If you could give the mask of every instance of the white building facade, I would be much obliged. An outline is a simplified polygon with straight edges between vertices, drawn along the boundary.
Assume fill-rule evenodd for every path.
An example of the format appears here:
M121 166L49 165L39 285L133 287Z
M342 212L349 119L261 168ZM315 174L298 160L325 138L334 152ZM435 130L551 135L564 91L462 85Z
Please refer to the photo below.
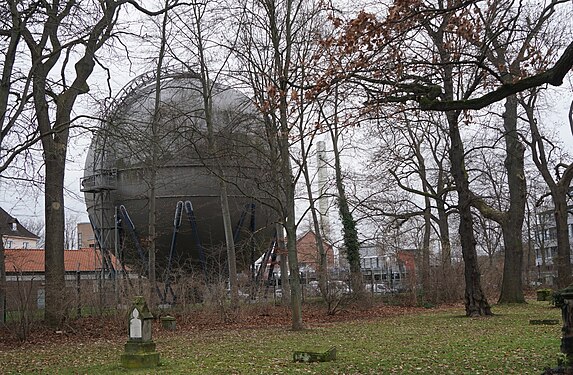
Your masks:
M536 264L538 272L538 281L543 284L553 285L556 275L556 271L554 261L557 256L557 231L553 209L549 209L537 214L535 229L535 242ZM567 224L570 247L571 260L573 261L573 203L570 199L568 207L568 217ZM570 198L573 191L573 187L570 191Z

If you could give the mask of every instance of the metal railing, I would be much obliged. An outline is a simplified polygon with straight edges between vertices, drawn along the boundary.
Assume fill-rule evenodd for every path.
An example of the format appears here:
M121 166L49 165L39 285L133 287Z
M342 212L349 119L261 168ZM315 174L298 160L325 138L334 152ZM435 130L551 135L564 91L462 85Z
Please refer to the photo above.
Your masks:
M100 170L95 174L90 176L86 176L80 179L80 192L96 192L106 190L115 190L117 187L117 169L110 169L108 170Z

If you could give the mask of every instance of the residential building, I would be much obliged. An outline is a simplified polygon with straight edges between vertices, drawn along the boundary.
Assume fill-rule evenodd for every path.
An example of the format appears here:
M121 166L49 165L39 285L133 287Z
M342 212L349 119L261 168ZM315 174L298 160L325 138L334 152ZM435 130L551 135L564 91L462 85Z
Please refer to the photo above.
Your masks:
M317 240L316 234L311 229L297 239L297 252L299 267L303 272L317 272L319 269L319 264L320 258L316 240ZM326 259L327 269L332 269L334 266L334 254L332 245L326 241L323 240L323 247L326 254Z
M536 217L536 223L534 228L535 234L535 244L536 262L538 282L548 285L553 285L556 272L554 260L557 256L557 230L553 210L554 209L550 208L538 213ZM573 262L573 188L571 188L569 195L568 216L567 223L570 246L571 259Z
M315 233L311 229L297 238L297 256L299 268L303 279L303 284L311 280L316 280L318 277L319 264L320 258L316 240L317 240ZM268 256L264 271L265 279L268 278L269 269L273 269L274 280L278 280L280 277L279 259L273 261L273 257ZM335 260L333 246L326 241L322 241L326 255L327 271L332 271L335 266ZM265 257L263 253L255 263L258 270Z
M5 249L5 256L7 301L8 311L22 309L23 302L31 308L44 308L45 284L45 253L44 249ZM67 289L66 293L82 293L84 300L97 297L97 292L102 285L102 280L110 282L109 266L102 268L101 252L94 248L84 248L77 250L64 250L64 257L65 277ZM104 264L109 262L117 270L122 270L121 266L113 255L110 253ZM129 273L126 277L135 277ZM126 272L131 273L129 267Z
M364 244L359 248L361 269L366 285L382 285L390 291L407 289L408 285L408 278L415 276L415 250L407 250L385 251L381 246L374 244Z
M96 242L94 232L91 223L87 222L77 223L77 237L78 235L77 241L79 249L86 248L96 248Z
M28 249L37 248L40 238L20 224L18 220L10 215L0 207L0 235L5 249Z

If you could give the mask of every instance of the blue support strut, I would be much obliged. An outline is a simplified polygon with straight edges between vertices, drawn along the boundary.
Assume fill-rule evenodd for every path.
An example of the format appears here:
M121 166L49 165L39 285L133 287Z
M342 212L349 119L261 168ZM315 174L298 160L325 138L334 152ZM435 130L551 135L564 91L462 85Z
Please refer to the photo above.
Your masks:
M122 216L123 222L127 224L127 229L131 236L134 241L137 250L141 260L144 265L148 264L147 263L147 259L142 248L136 233L135 227L124 205L119 206L120 215Z
M173 232L166 272L164 292L161 298L163 304L167 303L167 295L169 291L173 298L173 303L177 302L176 301L176 296L171 286L171 271L173 258L176 253L176 244L177 236L181 223L182 214L183 208L183 202L179 201L176 206L174 221L173 226Z
M184 206L189 221L191 225L192 232L192 236L194 240L199 253L200 262L206 279L207 279L207 272L205 251L201 243L196 220L192 204L190 201L185 201Z

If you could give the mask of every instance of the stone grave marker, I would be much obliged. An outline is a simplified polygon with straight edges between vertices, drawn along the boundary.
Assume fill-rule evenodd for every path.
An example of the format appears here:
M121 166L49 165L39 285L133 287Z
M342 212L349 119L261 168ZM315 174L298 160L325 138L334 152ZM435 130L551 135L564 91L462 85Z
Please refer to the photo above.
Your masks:
M162 327L162 328L167 330L174 331L176 330L176 318L172 316L168 315L164 316L163 315L160 319Z
M156 346L152 339L152 322L154 318L142 296L136 296L128 317L128 340L124 347L124 352L121 356L121 363L124 368L145 368L154 367L159 365L160 355L156 350Z

